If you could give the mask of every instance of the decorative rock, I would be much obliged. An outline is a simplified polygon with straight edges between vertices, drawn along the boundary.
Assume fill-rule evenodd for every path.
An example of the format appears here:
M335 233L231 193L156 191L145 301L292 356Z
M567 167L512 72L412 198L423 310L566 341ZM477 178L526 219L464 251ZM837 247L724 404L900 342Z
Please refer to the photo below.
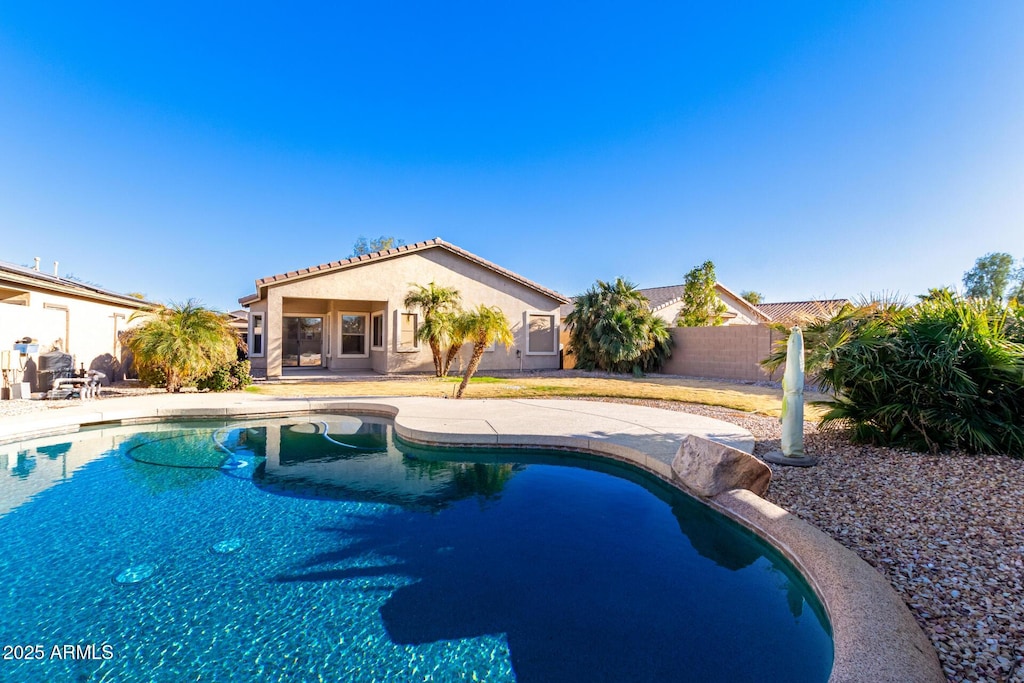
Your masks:
M701 497L710 498L726 491L739 488L748 490L760 496L766 492L771 479L771 469L753 456L731 447L692 435L686 435L672 464L673 471L686 487Z

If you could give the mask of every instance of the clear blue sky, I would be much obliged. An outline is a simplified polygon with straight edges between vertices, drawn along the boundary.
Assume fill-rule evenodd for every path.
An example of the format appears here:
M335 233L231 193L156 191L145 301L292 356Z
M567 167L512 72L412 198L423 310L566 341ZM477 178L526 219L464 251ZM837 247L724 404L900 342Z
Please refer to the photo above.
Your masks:
M0 2L0 260L26 264L33 259L117 291L140 291L157 301L197 299L227 311L262 277L348 256L357 236L396 235L409 243L438 236L568 295L580 293L594 281L622 275L645 287L680 283L688 269L711 258L722 282L735 290L756 289L771 301L898 291L909 296L943 284L955 285L977 257L994 250L1024 256L1024 2L860 2L554 3L546 2L352 3L338 10L307 3L163 4L149 10L133 4Z

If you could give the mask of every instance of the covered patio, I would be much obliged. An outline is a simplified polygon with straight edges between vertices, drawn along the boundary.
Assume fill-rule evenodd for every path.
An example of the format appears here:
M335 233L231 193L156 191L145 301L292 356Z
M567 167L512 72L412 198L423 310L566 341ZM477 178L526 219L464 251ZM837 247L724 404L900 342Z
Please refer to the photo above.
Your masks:
M489 348L480 367L487 370L548 369L559 368L559 305L569 301L563 296L446 242L437 239L256 280L256 293L239 300L249 311L249 345L253 376L274 379L305 376L305 372L420 373L433 371L431 350L417 339L421 310L405 308L404 301L411 288L429 283L458 291L464 309L481 305L498 307L508 319L516 338L512 348Z

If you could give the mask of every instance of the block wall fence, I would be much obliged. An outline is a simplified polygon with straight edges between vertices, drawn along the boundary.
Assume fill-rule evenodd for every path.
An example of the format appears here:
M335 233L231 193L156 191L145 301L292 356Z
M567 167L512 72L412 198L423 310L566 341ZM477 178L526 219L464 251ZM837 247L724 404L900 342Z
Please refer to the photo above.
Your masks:
M751 381L773 380L781 381L784 365L771 376L761 369L759 363L770 354L774 342L783 339L783 335L764 325L735 325L714 327L670 328L674 343L673 354L660 374L682 375L694 377ZM573 355L565 353L563 357L563 369L574 368ZM568 332L563 330L562 343L568 345Z
M758 364L771 353L773 343L784 337L765 325L734 325L713 327L672 328L671 332L674 342L673 354L662 370L663 374L750 381L781 380L783 367L770 376Z

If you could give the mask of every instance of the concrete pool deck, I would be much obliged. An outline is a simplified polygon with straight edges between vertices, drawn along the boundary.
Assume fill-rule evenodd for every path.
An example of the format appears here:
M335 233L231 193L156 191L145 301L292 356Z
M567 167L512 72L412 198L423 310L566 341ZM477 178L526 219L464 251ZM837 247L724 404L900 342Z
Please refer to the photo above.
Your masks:
M752 453L755 439L747 430L725 422L691 414L625 404L564 400L455 400L398 397L282 398L232 394L156 394L94 401L78 406L0 419L0 445L43 435L71 431L94 424L143 422L157 419L208 418L230 419L316 412L370 412L392 416L397 434L411 441L442 446L567 448L626 462L653 473L685 491L693 489L673 471L672 463L684 438L690 434ZM702 501L766 538L799 568L823 603L832 626L835 652L831 682L868 681L930 682L946 680L934 649L901 599L881 574L823 532L749 491L734 488Z

